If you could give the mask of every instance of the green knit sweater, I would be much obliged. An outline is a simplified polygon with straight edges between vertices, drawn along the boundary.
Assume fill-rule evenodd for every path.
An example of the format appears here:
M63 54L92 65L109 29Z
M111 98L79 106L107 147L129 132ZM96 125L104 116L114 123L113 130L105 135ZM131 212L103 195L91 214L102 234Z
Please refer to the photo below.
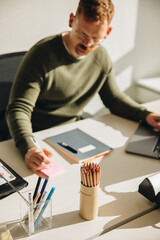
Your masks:
M82 115L84 107L98 91L105 106L113 113L126 118L134 120L145 120L146 116L148 112L145 108L141 107L119 90L116 84L111 61L105 49L101 46L85 57L80 59L75 58L68 53L63 43L61 34L43 39L33 46L26 54L19 68L12 86L8 107L7 108L6 117L11 134L15 141L16 145L24 155L28 149L34 146L34 144L31 139L32 135L32 131L48 128L67 122L75 120Z

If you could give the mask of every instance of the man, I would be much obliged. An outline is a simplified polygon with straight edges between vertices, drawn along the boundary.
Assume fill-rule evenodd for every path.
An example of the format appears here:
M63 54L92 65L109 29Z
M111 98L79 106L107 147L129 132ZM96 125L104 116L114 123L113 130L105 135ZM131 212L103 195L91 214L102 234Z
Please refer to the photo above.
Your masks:
M111 0L80 0L75 16L71 13L69 19L69 25L72 29L68 32L46 38L40 41L29 50L19 68L13 85L7 110L6 117L12 137L14 138L16 145L20 150L24 157L27 165L31 170L35 171L50 163L50 152L41 152L36 146L32 138L32 131L40 130L65 123L78 120L82 115L84 106L89 102L96 93L99 93L104 105L109 108L111 112L120 116L137 121L141 120L146 121L155 128L160 129L160 115L152 113L136 103L119 90L116 84L111 61L106 51L100 44L109 34L111 30L110 23L114 14L114 7Z

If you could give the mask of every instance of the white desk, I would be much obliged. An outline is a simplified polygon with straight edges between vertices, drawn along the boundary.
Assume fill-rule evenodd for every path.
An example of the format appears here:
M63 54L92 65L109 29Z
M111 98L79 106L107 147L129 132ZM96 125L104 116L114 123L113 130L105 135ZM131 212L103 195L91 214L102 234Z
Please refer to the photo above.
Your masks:
M138 186L145 177L156 172L160 169L159 161L143 157L125 153L124 149L129 138L133 133L137 127L137 123L110 114L94 119L88 119L46 130L36 133L35 135L41 146L46 147L54 152L53 160L65 168L65 173L56 177L55 179L50 179L49 185L57 187L53 197L53 218L54 226L52 230L45 231L28 238L37 240L46 239L63 239L67 240L74 239L80 240L85 239L93 239L101 233L116 227L122 222L131 220L154 208L154 204L150 202L137 192ZM100 140L114 148L114 151L109 155L99 160L102 171L99 196L99 215L94 221L85 221L79 217L79 199L80 177L80 165L71 161L54 150L41 139L53 135L78 127ZM27 189L32 189L36 185L37 177L28 170L12 140L0 143L0 157L29 182ZM0 215L0 223L16 219L18 210L17 201L17 194L14 194L2 200L0 206L0 211L5 213ZM151 104L155 110L159 109L160 101Z
M159 240L160 230L160 209L153 211L152 212L145 215L120 227L109 232L101 236L96 238L96 240L115 240L119 239L128 240L128 239L133 240L137 239L138 240Z

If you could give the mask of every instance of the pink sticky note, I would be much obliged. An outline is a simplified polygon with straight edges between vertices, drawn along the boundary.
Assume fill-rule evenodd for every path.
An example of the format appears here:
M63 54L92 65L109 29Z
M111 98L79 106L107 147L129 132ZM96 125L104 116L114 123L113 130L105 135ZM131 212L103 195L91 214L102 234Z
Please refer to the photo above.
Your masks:
M42 174L46 175L47 178L50 178L48 177L52 178L63 173L64 172L64 168L53 162L52 162L49 167L45 168L39 170L39 172L44 173Z

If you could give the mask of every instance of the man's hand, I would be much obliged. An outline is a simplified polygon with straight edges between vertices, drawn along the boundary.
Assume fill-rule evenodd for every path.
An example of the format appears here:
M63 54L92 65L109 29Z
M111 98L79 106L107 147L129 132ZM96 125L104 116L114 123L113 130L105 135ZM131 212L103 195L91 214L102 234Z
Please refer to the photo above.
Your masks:
M34 171L35 172L40 169L46 167L51 163L51 159L50 158L53 154L49 151L47 149L43 149L43 153L42 151L41 153L37 147L32 147L34 148L29 149L25 155L25 160L26 164L30 170Z
M146 118L146 122L153 127L159 130L160 132L160 114L154 113L149 113Z

